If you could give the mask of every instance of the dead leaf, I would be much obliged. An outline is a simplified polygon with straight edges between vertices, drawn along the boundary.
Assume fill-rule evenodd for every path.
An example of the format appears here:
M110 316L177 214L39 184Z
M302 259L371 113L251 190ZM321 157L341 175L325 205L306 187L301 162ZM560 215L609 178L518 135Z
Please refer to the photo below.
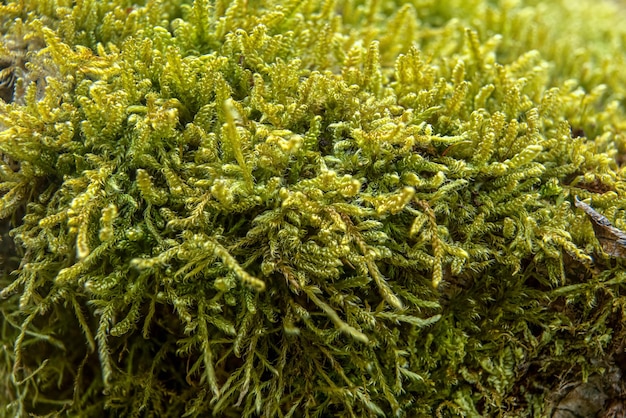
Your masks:
M590 217L595 235L599 242L604 252L613 257L626 258L626 233L613 226L607 218L599 213L587 204L575 197L575 205L586 213Z

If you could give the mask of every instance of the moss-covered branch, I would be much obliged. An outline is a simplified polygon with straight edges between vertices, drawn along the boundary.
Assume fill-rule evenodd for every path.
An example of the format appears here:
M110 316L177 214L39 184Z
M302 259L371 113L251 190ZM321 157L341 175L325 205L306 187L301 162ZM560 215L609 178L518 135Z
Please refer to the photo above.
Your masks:
M625 12L614 3L509 1L161 1L25 1L0 4L0 346L0 415L155 416L537 416L550 413L545 398L558 372L574 379L598 372L624 344L624 260L602 245L586 213L574 206L579 197L618 230L626 231L626 112L624 30L615 23Z

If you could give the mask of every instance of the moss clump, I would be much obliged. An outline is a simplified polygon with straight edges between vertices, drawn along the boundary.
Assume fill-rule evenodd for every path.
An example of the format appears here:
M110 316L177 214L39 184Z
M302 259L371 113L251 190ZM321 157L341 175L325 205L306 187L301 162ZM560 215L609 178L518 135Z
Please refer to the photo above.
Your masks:
M604 254L586 214L573 206L577 195L621 229L626 229L625 136L625 32L615 23L625 14L613 3L506 1L172 1L25 1L0 5L2 96L0 106L1 340L0 401L4 415L131 416L537 416L549 413L545 397L563 379L576 379L600 372L624 344L624 263Z

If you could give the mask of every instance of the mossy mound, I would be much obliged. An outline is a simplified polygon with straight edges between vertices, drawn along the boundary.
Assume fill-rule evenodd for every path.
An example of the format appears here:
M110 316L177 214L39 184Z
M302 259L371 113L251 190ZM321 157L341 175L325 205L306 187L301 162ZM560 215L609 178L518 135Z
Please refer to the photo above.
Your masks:
M587 214L574 206L575 197L583 199L619 229L626 230L626 112L626 30L618 24L626 15L615 3L506 1L171 1L24 0L0 5L2 84L0 106L0 255L1 319L0 403L6 416L323 416L539 416L551 413L547 395L563 381L600 374L624 347L624 259L607 255L607 238L599 242Z

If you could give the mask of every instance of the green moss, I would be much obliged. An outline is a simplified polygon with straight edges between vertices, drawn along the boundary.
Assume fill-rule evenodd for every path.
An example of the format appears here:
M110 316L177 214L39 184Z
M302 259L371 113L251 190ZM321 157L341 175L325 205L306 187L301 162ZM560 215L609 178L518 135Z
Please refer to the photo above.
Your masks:
M604 369L624 342L624 260L605 255L586 214L573 206L576 195L626 231L625 130L626 89L624 11L615 3L556 1L244 1L25 1L0 5L2 86L0 105L0 252L1 320L0 404L3 415L118 416L540 416L550 412L546 397L564 379L583 379Z

